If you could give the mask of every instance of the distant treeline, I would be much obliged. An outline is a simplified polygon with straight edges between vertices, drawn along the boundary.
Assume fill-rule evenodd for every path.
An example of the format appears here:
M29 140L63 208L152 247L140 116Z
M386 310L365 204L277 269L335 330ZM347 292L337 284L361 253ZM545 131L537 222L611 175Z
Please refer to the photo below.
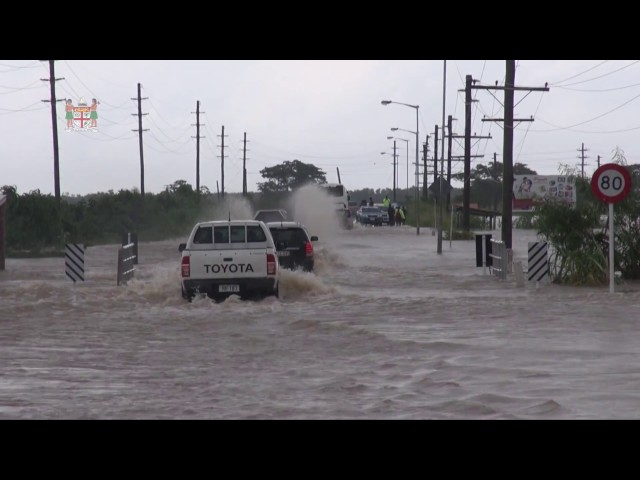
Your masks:
M33 256L62 254L65 243L81 243L88 245L119 243L125 234L136 232L140 241L154 241L186 236L197 221L212 218L212 212L217 212L219 217L224 208L236 199L243 199L245 214L253 215L256 210L268 208L288 208L291 192L249 192L245 198L240 194L226 194L223 200L216 194L205 191L199 193L186 181L179 179L158 194L148 193L143 197L137 189L102 192L81 196L63 195L59 203L52 194L43 194L38 190L20 194L15 186L5 186L0 189L7 197L6 249L8 256ZM365 189L351 191L351 200L359 202L371 197L379 204L386 194L392 198L392 189ZM410 203L414 191L397 189L397 198L400 203ZM426 225L430 209L426 208L422 219Z
M216 194L198 193L185 180L178 180L158 194L146 193L144 197L136 190L121 190L116 193L112 191L81 196L62 196L60 203L50 194L42 194L38 189L21 195L13 186L2 186L2 191L7 197L6 242L7 256L15 256L58 254L63 251L65 243L83 243L87 245L118 243L127 232L136 232L140 241L152 241L178 237L188 234L194 224L220 207L223 203ZM278 195L249 194L245 199L252 211L259 208L276 208L281 201ZM226 201L234 197L241 197L241 194L226 194Z

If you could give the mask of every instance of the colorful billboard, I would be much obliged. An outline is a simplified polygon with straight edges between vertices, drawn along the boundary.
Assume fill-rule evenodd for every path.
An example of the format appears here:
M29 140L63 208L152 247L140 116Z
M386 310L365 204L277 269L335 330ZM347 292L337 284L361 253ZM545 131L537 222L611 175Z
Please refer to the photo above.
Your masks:
M571 176L545 175L514 175L513 188L513 198L512 209L514 212L519 211L530 211L535 207L535 203L550 198L554 198L566 202L572 206L575 206L576 200L575 177Z

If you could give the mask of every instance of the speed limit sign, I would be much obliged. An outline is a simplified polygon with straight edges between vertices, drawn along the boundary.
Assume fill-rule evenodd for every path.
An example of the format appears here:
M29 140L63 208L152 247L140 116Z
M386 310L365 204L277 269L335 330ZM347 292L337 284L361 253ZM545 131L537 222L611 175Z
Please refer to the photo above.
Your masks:
M591 184L593 193L604 202L613 204L621 201L627 196L631 189L631 177L627 169L619 164L609 163L601 166L596 170L592 177Z

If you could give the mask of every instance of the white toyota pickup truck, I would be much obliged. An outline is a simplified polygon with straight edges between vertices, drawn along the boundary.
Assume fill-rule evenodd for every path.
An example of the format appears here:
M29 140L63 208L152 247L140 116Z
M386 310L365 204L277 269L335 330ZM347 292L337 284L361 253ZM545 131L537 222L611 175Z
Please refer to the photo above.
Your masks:
M223 220L196 223L186 242L179 245L179 250L182 254L181 263L181 285L183 298L190 300L198 293L205 293L218 302L233 294L246 298L261 296L279 295L279 266L274 242L269 230L262 221L252 220Z

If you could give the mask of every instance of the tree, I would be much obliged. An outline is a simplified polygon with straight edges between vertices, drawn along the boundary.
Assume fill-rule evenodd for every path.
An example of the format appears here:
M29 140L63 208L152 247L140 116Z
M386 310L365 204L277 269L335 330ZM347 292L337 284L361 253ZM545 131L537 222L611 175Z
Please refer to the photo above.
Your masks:
M306 164L298 160L286 161L281 164L270 167L266 167L259 172L268 181L258 183L258 190L264 193L279 192L289 192L301 187L309 183L326 183L326 173L312 164Z
M473 181L490 179L502 181L503 165L501 162L492 162L487 165L480 164L476 165L470 173L470 179ZM525 164L516 162L513 167L514 175L537 175L537 172L531 169ZM453 178L461 182L464 180L464 173L463 172L452 175Z

